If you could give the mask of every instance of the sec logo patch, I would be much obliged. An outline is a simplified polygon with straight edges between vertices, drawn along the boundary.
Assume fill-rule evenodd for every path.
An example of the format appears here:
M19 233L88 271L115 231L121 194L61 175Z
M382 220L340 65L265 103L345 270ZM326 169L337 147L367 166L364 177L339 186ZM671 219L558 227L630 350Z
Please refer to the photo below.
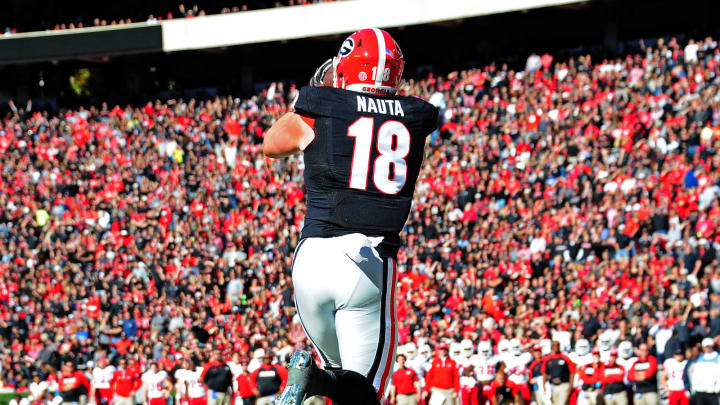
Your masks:
M354 48L354 40L351 38L347 38L343 43L338 54L342 57L349 55L352 52Z
M367 74L364 72L360 72L358 76L359 80L364 81L367 79Z

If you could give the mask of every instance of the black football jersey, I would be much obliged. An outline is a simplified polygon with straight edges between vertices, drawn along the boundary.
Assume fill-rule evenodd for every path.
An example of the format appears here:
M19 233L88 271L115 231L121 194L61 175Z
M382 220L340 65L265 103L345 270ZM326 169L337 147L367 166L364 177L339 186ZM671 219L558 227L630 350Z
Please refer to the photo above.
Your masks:
M386 256L396 256L400 243L399 235L408 217L416 182L423 159L426 136L437 128L438 109L419 98L396 96L377 96L329 87L303 87L295 106L297 113L314 119L315 138L304 151L304 175L307 192L307 212L301 237L330 237L359 232L368 236L383 236L385 240L377 247L380 254Z

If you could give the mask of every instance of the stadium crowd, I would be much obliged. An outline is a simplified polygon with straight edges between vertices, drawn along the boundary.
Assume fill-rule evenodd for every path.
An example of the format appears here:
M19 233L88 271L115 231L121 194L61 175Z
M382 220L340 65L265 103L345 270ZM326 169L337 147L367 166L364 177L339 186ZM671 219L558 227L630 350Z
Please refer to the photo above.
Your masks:
M96 17L91 20L84 16L79 16L68 22L54 22L50 23L44 22L42 27L35 27L35 29L54 30L53 31L90 27L121 25L144 21L149 24L156 24L164 19L169 20L176 18L188 18L201 17L207 15L234 13L267 8L314 4L324 2L330 2L338 0L286 0L282 1L254 0L248 0L239 3L235 2L229 2L220 0L219 3L232 3L207 12L196 4L186 7L183 3L179 4L176 12L168 11L161 15L148 14L147 19L133 19L129 15L121 18L101 17ZM34 28L31 24L29 29L6 26L0 36L8 37L19 32L25 32ZM55 21L59 18L55 17Z
M717 402L720 381L706 381L720 374L713 350L720 342L720 232L720 175L720 52L714 39L685 43L662 41L621 59L597 61L587 55L556 62L551 55L531 56L524 71L494 64L478 69L406 81L400 93L425 98L441 109L441 124L431 138L398 258L397 314L401 351L418 381L395 374L392 402L414 403L427 392L475 404L533 401L550 405L591 400L586 391L603 392L606 404L658 403L649 393L707 394ZM99 106L51 114L12 104L0 131L0 388L32 395L16 404L105 403L164 405L174 392L179 403L227 404L226 388L233 384L235 396L263 403L285 383L284 360L292 350L310 345L294 312L289 270L305 210L301 156L271 161L260 154L263 132L285 111L299 89L277 82L253 98L156 102L137 107ZM678 387L678 375L659 377L681 354L695 363ZM635 394L620 401L626 384L635 385Z

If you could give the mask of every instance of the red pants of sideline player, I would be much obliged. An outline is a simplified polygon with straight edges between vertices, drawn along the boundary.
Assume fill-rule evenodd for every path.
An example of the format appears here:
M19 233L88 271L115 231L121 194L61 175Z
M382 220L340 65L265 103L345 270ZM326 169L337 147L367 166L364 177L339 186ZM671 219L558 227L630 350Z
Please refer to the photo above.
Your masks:
M570 396L569 398L568 405L575 405L577 404L577 400L580 393L580 389L578 388L573 388L575 389L571 390Z
M477 396L478 398L478 390L477 386L470 387L466 386L460 386L460 405L478 405Z
M689 405L689 397L686 391L669 391L668 396L668 405Z

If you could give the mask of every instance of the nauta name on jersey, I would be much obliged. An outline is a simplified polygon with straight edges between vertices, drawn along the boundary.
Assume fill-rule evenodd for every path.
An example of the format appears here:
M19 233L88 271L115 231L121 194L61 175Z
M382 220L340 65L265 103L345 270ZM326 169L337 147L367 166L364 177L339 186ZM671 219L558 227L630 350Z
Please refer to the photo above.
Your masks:
M405 117L401 104L399 100L393 100L389 99L385 100L381 99L370 98L358 95L357 98L357 111L360 112L386 114Z

